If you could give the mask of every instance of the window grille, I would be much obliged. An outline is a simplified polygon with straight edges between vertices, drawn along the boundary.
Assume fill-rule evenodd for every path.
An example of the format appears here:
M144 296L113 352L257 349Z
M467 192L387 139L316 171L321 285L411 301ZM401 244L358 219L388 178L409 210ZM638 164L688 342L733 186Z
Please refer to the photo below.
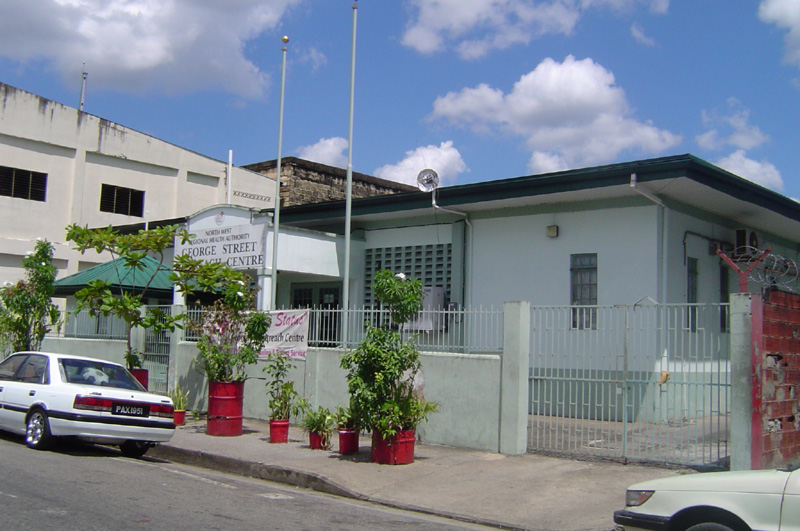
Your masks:
M592 306L592 308L572 308L572 327L578 329L597 329L597 310L593 307L598 304L597 293L597 253L577 254L571 255L571 306Z
M412 246L391 247L367 249L365 257L365 303L367 307L375 306L377 302L372 291L372 283L375 273L383 269L387 269L395 273L404 273L407 277L420 279L424 287L442 287L445 291L445 300L450 300L451 282L451 267L452 245L448 243Z
M101 190L100 211L139 217L143 217L144 207L144 191L141 191L107 184L103 184Z
M44 202L46 200L47 174L29 170L0 166L0 195L28 200L32 200Z

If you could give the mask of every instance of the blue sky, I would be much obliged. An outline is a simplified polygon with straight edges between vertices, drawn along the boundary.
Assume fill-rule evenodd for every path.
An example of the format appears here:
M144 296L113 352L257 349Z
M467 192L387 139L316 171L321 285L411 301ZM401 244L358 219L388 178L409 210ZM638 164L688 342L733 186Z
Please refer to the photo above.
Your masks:
M800 112L800 0L701 0L358 0L353 169L410 184L424 167L436 168L446 186L681 153L693 154L790 197L800 198L798 131ZM346 168L353 0L4 0L0 12L0 81L77 108L84 61L89 74L85 111L223 161L232 149L237 166L276 158L282 35L289 35L282 153Z

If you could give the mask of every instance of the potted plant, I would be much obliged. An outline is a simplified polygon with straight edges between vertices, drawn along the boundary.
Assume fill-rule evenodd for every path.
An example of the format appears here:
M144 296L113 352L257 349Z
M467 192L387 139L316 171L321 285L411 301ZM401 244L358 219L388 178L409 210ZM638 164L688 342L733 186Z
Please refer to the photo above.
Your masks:
M394 275L389 270L381 270L375 276L372 287L377 299L389 310L390 321L379 326L368 326L366 337L356 349L343 356L341 365L347 372L348 389L351 397L351 408L355 407L360 413L362 426L373 431L373 461L385 464L403 464L412 462L416 428L422 422L436 409L437 404L424 400L415 388L414 382L421 365L414 338L404 339L399 332L399 327L422 309L423 290L419 279L408 280L403 274Z
M305 414L302 423L304 431L309 434L310 449L322 449L326 450L330 448L331 436L333 432L335 423L335 417L327 408L320 406L315 410L309 409Z
M207 434L217 436L236 436L242 434L242 420L244 385L247 376L246 369L248 365L254 364L265 342L270 322L269 313L254 311L255 292L248 289L243 279L234 277L222 286L223 295L203 315L199 323L189 325L200 332L200 338L197 344L198 352L196 362L207 377L209 384Z
M359 417L354 409L342 406L338 406L334 417L337 428L339 441L339 453L344 455L358 453L360 429L359 422Z
M270 443L288 443L288 434L290 416L298 416L308 409L306 400L298 395L294 387L294 382L288 379L289 370L295 366L290 357L280 352L273 352L268 356L266 365L263 370L270 376L266 384L268 399L268 406L270 410Z
M174 411L173 423L177 426L182 426L185 422L185 417L188 398L188 392L178 385L169 393L169 397L172 399Z

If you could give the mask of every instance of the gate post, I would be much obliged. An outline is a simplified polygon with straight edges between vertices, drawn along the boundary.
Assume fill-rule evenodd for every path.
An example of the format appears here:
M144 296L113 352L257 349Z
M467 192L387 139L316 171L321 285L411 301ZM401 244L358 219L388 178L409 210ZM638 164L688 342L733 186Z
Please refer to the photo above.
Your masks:
M753 351L752 322L753 316L752 312L753 296L747 292L730 295L730 362L731 396L730 451L730 470L749 470L753 468L752 455L752 441L753 429L752 422L754 410L752 381L754 368L752 362Z
M504 302L504 321L503 352L501 360L499 452L503 454L519 455L527 452L529 397L529 377L530 327L530 302Z

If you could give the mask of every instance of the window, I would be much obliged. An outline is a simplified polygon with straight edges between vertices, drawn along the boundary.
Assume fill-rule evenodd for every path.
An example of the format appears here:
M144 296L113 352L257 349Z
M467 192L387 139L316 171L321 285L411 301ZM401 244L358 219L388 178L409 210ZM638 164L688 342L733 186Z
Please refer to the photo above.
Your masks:
M689 257L687 260L687 303L692 304L696 304L698 299L698 259ZM697 306L690 306L688 310L688 321L687 325L689 329L694 332L697 328Z
M451 279L451 264L452 244L433 244L428 245L393 247L367 249L365 259L365 306L374 306L377 302L372 291L371 285L375 273L383 269L387 269L395 273L403 273L412 278L420 278L424 287L444 287L446 301L450 301Z
M48 174L15 168L0 166L0 195L16 198L45 202L46 198L47 176Z
M143 217L144 207L144 191L135 190L118 186L103 184L102 186L100 204L100 211L139 217Z
M597 329L597 323L597 277L597 253L579 254L571 255L571 306L593 306L589 308L572 308L572 327L576 329Z

